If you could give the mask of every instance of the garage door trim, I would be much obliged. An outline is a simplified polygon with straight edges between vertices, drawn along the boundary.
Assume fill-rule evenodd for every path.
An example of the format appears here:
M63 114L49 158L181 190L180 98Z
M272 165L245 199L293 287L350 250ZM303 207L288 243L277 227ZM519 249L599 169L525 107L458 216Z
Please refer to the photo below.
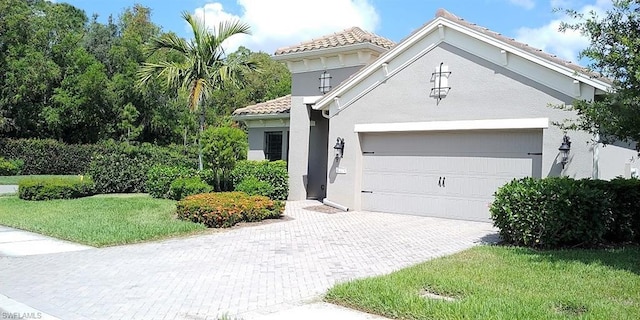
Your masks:
M413 122L356 124L354 127L354 132L359 133L392 132L432 131L473 130L493 130L516 129L547 129L549 126L549 118L520 118L518 119L495 119L473 120L445 121Z

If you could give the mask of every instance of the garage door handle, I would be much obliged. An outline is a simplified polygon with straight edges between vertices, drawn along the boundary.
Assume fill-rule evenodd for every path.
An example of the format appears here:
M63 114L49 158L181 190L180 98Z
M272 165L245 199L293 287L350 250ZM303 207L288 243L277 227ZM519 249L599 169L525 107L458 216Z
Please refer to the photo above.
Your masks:
M446 177L443 177L442 180L442 187L445 187L445 181Z
M442 185L442 177L439 177L438 186L441 187Z

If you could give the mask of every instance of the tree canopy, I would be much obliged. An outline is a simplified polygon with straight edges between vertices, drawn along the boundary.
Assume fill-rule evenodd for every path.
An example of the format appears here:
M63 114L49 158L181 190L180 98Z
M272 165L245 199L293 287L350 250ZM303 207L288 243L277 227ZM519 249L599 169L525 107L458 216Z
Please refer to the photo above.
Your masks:
M594 101L576 101L570 109L578 112L578 120L567 128L585 130L595 135L599 135L603 142L608 143L616 141L640 142L640 0L614 0L612 9L607 11L604 16L598 16L596 12L582 13L572 10L564 10L573 22L566 22L561 25L561 30L578 30L590 40L590 45L580 53L580 58L587 58L592 62L590 68L613 81L612 91L598 99Z
M189 42L165 31L151 21L152 10L139 4L125 9L116 17L110 16L102 23L96 15L88 17L85 12L68 4L41 0L0 0L0 106L0 137L21 138L50 138L70 143L91 143L107 139L147 142L162 144L178 143L195 144L197 132L197 117L188 111L189 92L166 87L165 78L151 79L143 86L136 86L139 67L145 63L159 63L163 61L185 62L180 54L164 50L148 55L144 47L155 38L170 37ZM236 55L248 55L257 61L265 60L266 73L251 72L244 77L251 85L241 88L213 88L209 97L201 104L207 107L206 124L213 125L228 123L229 114L237 108L272 98L273 94L289 94L290 75L283 65L272 60L268 54L251 52L244 47L237 51L228 54L230 58ZM274 77L272 81L252 81L253 78ZM236 100L234 91L244 98Z

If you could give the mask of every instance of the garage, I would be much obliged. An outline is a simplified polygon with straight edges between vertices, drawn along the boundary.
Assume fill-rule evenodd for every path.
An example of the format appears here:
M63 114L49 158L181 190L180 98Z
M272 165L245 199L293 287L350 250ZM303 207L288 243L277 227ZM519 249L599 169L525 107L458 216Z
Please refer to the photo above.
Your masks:
M375 211L477 221L490 221L489 205L493 200L493 193L501 186L514 178L541 175L542 145L543 129L521 129L517 130L470 130L414 132L378 132L360 133L361 146L363 151L362 178L362 210Z

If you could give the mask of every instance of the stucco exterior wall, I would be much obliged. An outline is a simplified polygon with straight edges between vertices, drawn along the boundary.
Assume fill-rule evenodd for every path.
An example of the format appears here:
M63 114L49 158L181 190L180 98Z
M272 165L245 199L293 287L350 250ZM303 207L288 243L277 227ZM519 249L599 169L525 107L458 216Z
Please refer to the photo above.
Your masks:
M345 139L344 157L337 162L330 153L328 163L329 168L327 198L332 201L356 210L360 209L361 173L362 154L360 136L354 132L354 124L460 120L529 118L548 117L551 123L573 117L571 113L549 107L550 104L570 104L575 98L524 77L500 65L483 59L445 43L441 43L361 97L356 99L349 107L341 109L332 104L329 141L334 141L338 136ZM591 176L593 170L592 137L584 132L568 132L572 142L569 164L563 169L559 161L558 148L562 140L563 132L551 124L543 133L542 177L564 175L578 178ZM443 61L452 73L448 83L452 88L446 97L438 103L436 99L430 96L432 71ZM624 164L617 156L609 160L601 148L601 158L606 159L607 176L617 173L623 174ZM397 58L398 62L408 61L422 49L426 48L432 43L430 39L424 39L425 43L417 45ZM383 79L382 69L379 75L372 75L368 81L358 85L353 92L361 92L375 81ZM594 89L583 84L580 91L581 98L593 97ZM633 150L617 150L616 151L632 156ZM336 166L347 171L342 174L335 173ZM525 63L514 58L509 63ZM572 79L567 77L567 82L571 83Z
M248 145L249 143L248 157L247 155L248 160L265 160L265 132L282 132L283 140L283 146L282 159L287 159L288 135L289 127L260 127L258 128L248 128Z
M325 183L326 171L323 167L328 162L325 154L327 137L321 130L328 130L327 119L322 118L319 111L312 118L310 105L304 104L304 97L320 96L319 85L319 77L322 71L312 71L292 74L292 93L290 117L289 175L289 200L302 200L308 197L309 172L310 168L317 171L312 173L312 183L318 183L310 189L310 197L322 197L326 188ZM347 68L331 69L326 70L332 75L331 84L333 88L357 71L362 67L345 67ZM314 135L310 135L311 127L315 125ZM322 155L316 155L315 152L322 152ZM313 179L315 177L320 179Z

